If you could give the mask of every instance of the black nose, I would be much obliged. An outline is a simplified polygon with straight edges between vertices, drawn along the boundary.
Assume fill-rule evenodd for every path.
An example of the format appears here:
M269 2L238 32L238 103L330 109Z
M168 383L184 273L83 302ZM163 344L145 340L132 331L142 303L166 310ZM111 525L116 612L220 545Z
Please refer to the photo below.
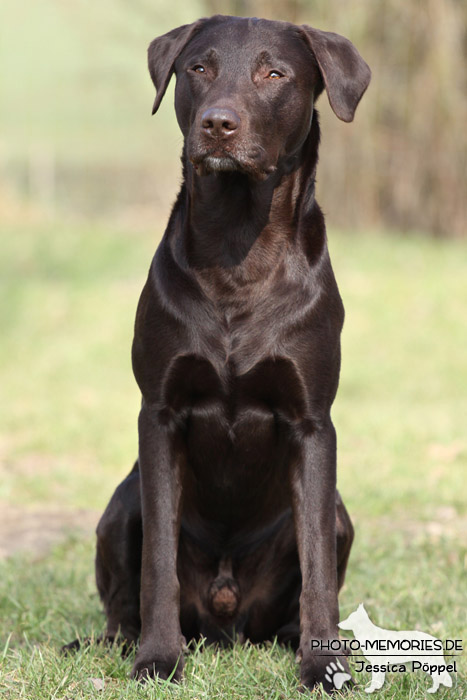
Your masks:
M221 108L211 108L202 115L202 129L211 136L218 137L223 137L228 136L234 132L240 126L240 118L233 110Z

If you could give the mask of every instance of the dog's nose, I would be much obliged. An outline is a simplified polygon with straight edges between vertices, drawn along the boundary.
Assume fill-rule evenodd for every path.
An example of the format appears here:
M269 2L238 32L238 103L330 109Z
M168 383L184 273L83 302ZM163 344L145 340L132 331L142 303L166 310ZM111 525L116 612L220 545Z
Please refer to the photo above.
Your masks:
M202 116L202 129L211 136L218 137L223 137L231 135L240 126L240 118L233 110L221 108L210 108Z

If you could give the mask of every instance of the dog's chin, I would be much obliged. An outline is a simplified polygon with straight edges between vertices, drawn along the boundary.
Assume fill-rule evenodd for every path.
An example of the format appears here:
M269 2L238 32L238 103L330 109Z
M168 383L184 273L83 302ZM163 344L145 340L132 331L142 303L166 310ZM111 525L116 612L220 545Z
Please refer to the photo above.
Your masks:
M225 173L242 173L256 180L265 180L275 169L275 167L261 167L260 164L253 161L243 161L235 158L229 154L217 155L208 154L203 157L196 157L190 159L196 174L202 176Z
M229 156L220 156L208 155L202 162L202 168L206 174L220 172L231 172L240 170L240 167L236 160Z

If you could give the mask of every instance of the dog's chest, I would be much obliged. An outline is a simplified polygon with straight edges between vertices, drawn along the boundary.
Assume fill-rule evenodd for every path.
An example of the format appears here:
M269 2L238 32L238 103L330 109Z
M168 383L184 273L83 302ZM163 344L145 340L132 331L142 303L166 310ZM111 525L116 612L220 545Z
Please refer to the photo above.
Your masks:
M306 402L303 382L293 361L286 357L263 356L243 373L235 362L236 353L226 351L225 362L221 364L198 354L186 354L177 358L172 365L164 387L163 398L164 407L183 418L192 427L196 425L200 433L207 428L206 439L215 434L217 440L220 436L236 445L249 432L255 440L264 429L272 429L277 421L292 423L302 419L306 411Z
M203 483L203 491L218 494L236 492L248 493L282 474L288 459L288 446L293 435L292 424L301 419L305 412L305 401L302 383L291 361L285 358L265 357L244 374L238 373L233 362L228 362L221 373L208 359L194 355L187 355L177 359L171 370L171 382L165 387L165 404L178 415L176 419L186 451L187 461L198 483Z
M192 327L190 337L193 350L198 354L208 358L221 378L229 378L242 377L269 358L284 355L293 356L294 350L290 342L290 325L292 317L291 308L302 308L304 302L296 288L283 282L282 285L274 285L274 280L267 280L264 284L240 285L229 285L223 280L223 287L219 282L219 287L202 309L207 322Z

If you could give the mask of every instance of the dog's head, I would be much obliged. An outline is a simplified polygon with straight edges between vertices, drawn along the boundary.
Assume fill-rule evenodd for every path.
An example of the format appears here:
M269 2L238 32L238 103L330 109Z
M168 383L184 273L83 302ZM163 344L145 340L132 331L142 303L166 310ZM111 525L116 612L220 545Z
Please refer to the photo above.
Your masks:
M292 156L299 151L309 132L315 99L325 88L334 113L344 121L352 121L357 106L370 81L370 70L351 42L339 35L321 31L305 25L299 26L284 22L223 16L216 16L177 28L153 41L148 50L149 70L157 91L153 114L157 110L174 71L177 78L175 105L178 121L185 138L187 156L199 175L223 171L241 171L261 180L275 170L281 159Z

